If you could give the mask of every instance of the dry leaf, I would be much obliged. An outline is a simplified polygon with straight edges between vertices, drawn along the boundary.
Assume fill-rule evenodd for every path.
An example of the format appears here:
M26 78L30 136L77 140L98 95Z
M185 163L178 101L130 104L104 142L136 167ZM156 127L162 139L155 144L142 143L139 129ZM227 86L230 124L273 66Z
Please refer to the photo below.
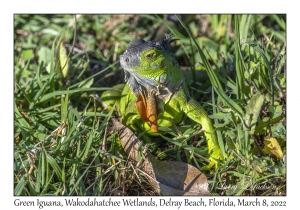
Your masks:
M168 161L164 162L158 160L154 157L148 152L146 152L145 157L143 161L138 167L147 174L146 177L156 191L162 195L167 195L171 196L178 195L195 195L200 196L207 195L211 195L208 188L208 184L206 176L201 171L194 167L188 164L182 162L174 161ZM134 134L131 130L127 128L114 118L111 118L118 132L119 137L124 150L135 165L141 160L138 159L139 155L139 149L141 146L141 142Z
M263 149L263 152L266 154L272 154L276 156L277 158L282 159L283 155L283 153L279 144L278 145L278 141L274 138L270 137L272 138L265 138L264 141L264 145L265 145Z

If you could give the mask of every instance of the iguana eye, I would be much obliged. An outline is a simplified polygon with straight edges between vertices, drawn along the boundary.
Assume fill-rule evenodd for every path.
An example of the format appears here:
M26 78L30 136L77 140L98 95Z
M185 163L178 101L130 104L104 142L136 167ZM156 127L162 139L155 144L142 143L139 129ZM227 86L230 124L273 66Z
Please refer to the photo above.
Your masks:
M154 53L150 53L146 55L147 60L148 59L152 59L154 57Z

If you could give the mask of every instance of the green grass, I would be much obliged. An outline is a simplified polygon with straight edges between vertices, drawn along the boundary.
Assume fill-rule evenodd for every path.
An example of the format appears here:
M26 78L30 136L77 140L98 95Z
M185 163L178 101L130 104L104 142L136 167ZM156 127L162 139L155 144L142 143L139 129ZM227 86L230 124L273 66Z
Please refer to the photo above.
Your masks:
M171 47L179 63L185 71L191 95L202 104L213 119L222 153L230 157L213 173L205 171L209 181L211 192L215 195L286 195L286 167L285 156L280 159L273 155L266 153L264 139L271 137L276 139L285 155L286 140L286 56L285 52L286 38L286 15L174 15L171 21L167 15L76 15L56 15L14 15L14 173L15 195L157 195L140 173L130 185L127 181L133 176L133 170L129 163L125 154L120 151L117 136L110 121L111 116L119 117L118 106L114 97L120 90L115 85L124 83L123 71L118 61L119 57L134 38L139 37L146 39L164 39L164 34L172 32L178 40L173 43ZM162 137L151 138L150 150L158 159L184 161L198 168L206 164L207 150L203 134L199 132L199 126L186 119L178 126L168 129L168 134ZM102 92L111 90L111 98L101 97ZM265 184L270 187L266 191L254 187ZM235 190L225 187L236 186Z

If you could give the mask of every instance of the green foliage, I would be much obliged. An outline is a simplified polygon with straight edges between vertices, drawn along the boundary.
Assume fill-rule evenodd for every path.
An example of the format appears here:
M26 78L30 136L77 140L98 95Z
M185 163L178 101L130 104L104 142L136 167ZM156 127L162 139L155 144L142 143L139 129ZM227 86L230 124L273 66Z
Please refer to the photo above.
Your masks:
M147 186L142 188L138 181L131 186L121 185L126 180L131 179L133 172L124 155L119 149L116 134L111 127L109 120L112 115L119 117L117 98L120 92L119 84L124 82L123 72L118 63L119 56L133 39L137 37L157 40L172 32L178 40L172 43L171 47L179 63L185 71L191 95L202 104L213 119L222 153L227 157L214 174L207 174L214 194L227 195L285 195L286 165L285 159L286 149L286 55L285 51L286 39L286 15L176 15L75 15L27 15L15 14L14 19L14 180L15 195L112 195L125 192L124 195L137 195L136 188L140 195L155 195L140 173L138 178ZM184 161L199 168L207 161L207 149L201 129L186 118L182 123L171 128L166 128L168 135L153 138L149 146L151 152L161 159ZM262 153L264 137L272 137L276 138L284 154L283 160ZM260 190L259 186L265 183L270 186L270 190ZM97 96L108 90L113 92L105 92L101 98ZM144 139L150 138L139 134Z

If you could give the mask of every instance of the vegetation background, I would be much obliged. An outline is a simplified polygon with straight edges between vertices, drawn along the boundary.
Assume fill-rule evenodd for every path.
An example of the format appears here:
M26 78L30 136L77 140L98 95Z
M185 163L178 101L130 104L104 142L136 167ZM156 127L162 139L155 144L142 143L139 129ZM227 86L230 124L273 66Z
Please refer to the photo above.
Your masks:
M119 117L118 109L112 109L120 94L120 86L114 86L124 82L124 75L119 63L119 57L134 38L158 40L171 33L178 39L171 47L186 76L191 95L203 105L214 121L222 152L232 156L213 173L205 172L208 178L211 192L215 195L285 195L286 191L286 66L286 16L281 14L259 15L149 15L75 15L31 15L19 14L14 16L14 169L15 195L158 195L141 175L133 176L134 170L118 146L117 136L111 127L109 120L112 115ZM207 156L206 145L203 134L199 133L199 126L187 120L173 129L163 138L156 138L150 145L150 151L161 160L174 160L186 162L198 168L205 164L205 159L199 157ZM195 147L200 148L199 152L193 151ZM134 182L128 184L132 177Z

